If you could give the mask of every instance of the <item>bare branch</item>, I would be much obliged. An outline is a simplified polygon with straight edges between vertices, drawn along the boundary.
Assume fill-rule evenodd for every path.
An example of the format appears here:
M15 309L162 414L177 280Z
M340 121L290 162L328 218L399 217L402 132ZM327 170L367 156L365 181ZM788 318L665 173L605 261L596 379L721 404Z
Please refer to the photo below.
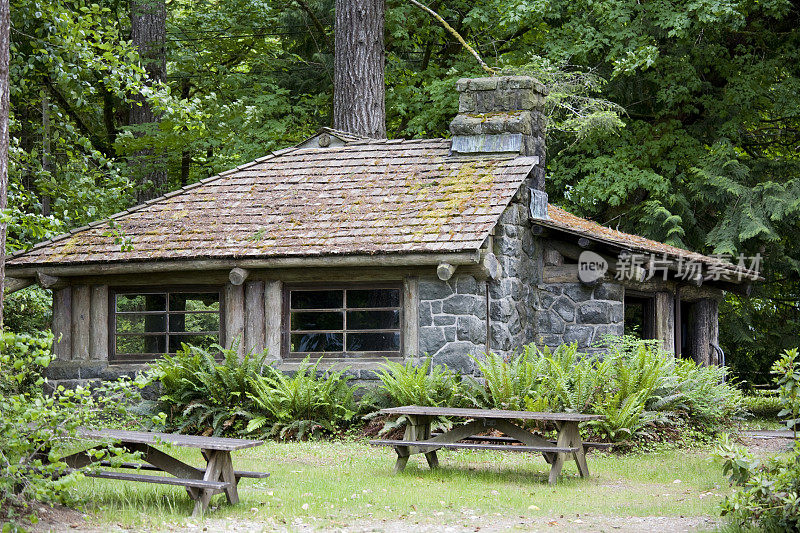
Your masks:
M488 66L481 58L477 52L466 42L462 36L437 13L431 9L416 0L408 0L413 4L428 13L441 23L443 27L453 35L460 43L464 47L474 56L484 70L491 75L497 74L498 70Z

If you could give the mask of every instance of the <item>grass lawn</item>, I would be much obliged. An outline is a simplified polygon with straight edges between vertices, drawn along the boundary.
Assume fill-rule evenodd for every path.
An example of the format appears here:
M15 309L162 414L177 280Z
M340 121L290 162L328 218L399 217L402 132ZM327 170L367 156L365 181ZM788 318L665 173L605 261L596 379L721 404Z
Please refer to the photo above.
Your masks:
M540 455L477 451L439 451L441 469L430 472L423 456L413 456L404 472L395 476L392 471L396 454L390 448L372 448L363 442L274 443L234 453L234 468L269 471L272 475L264 480L243 479L239 486L241 502L236 506L228 506L222 494L214 497L209 519L261 521L286 525L309 520L318 527L356 520L408 519L425 523L487 526L486 517L536 518L584 515L611 516L718 516L717 503L730 490L719 465L712 461L708 449L680 450L672 449L622 456L593 451L588 457L591 479L579 479L574 462L566 463L560 484L547 486L548 466ZM193 505L183 488L86 478L75 489L85 501L92 525L112 524L155 527L169 523L185 523ZM170 452L195 465L203 464L198 451L172 447Z

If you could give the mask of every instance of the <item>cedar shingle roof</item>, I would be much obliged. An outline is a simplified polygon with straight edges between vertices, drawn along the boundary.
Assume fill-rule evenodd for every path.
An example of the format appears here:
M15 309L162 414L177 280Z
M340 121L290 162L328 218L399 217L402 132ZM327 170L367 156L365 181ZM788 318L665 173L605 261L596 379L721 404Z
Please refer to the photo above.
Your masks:
M632 252L647 255L654 254L658 260L665 256L671 260L694 261L711 267L730 276L741 274L743 278L761 279L758 272L739 267L719 257L707 256L636 235L625 233L577 216L550 204L548 210L549 219L535 219L535 223L581 236Z
M144 204L112 217L117 229L112 230L107 221L80 228L10 257L8 267L205 258L249 258L477 251L537 160L530 157L466 160L449 156L449 140L436 139L353 142L336 148L287 149ZM119 237L130 239L133 250L123 252Z

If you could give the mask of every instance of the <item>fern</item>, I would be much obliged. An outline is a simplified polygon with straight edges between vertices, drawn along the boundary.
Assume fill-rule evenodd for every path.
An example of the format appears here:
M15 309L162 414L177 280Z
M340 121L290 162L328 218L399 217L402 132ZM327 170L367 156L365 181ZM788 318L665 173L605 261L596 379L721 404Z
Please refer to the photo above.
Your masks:
M158 401L140 405L140 409L148 414L168 413L167 426L174 431L219 435L237 433L239 428L236 422L243 418L242 412L247 409L249 401L248 395L250 378L268 369L264 364L267 353L254 354L249 353L240 359L236 347L225 349L218 345L207 349L184 344L175 355L166 355L152 366L149 377L151 383L160 382L161 394Z
M356 387L348 385L345 370L321 372L317 369L321 359L312 365L307 357L292 377L276 372L251 378L248 396L253 403L253 410L257 413L247 425L245 432L285 438L291 435L298 439L302 439L309 435L315 437L325 432L333 433L339 425L352 420L356 412L354 394Z
M409 360L404 364L388 361L382 364L382 368L376 373L381 383L380 387L388 394L394 406L409 405L432 406L458 406L460 395L460 379L449 369L440 365L431 366L431 361L428 357L420 366L414 366L413 361Z

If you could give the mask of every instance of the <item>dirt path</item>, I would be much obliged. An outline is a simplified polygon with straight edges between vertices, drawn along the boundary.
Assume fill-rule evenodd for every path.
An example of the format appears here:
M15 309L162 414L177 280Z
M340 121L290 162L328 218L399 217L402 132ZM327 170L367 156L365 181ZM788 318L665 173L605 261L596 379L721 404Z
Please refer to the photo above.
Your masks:
M437 523L435 519L375 520L358 519L337 521L306 519L296 519L290 523L284 523L273 520L257 521L210 518L204 521L190 519L157 527L153 531L252 533L271 532L303 533L315 531L337 533L403 533L411 531L418 533L438 532L453 533L464 533L508 531L588 533L603 532L637 533L641 532L666 533L709 531L720 523L716 517L615 517L584 515L532 518L510 518L506 517L466 515L457 519L448 519L449 524ZM75 511L61 508L42 513L42 520L30 531L53 532L109 533L151 530L139 527L123 527L119 525L97 525L86 522L84 515Z

